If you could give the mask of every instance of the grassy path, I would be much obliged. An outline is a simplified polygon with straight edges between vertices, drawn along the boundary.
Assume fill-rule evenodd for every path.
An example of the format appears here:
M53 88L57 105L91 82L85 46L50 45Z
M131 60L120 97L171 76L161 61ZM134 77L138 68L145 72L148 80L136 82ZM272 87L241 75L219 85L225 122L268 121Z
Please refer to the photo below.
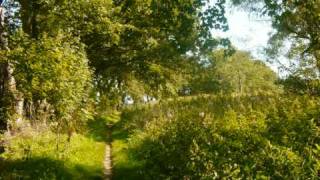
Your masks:
M109 125L111 128L109 136L111 141L110 147L112 156L112 179L117 180L129 180L142 179L141 174L139 174L139 168L141 164L133 159L130 155L129 148L129 144L128 138L129 140L129 134L125 129L123 126L124 124L123 120L121 118L120 113L116 113L107 117Z
M87 123L87 130L81 133L74 134L68 143L66 134L62 134L60 138L61 142L59 144L60 150L56 151L56 134L50 131L42 132L30 132L30 135L23 138L19 136L12 140L13 148L11 154L7 154L0 163L0 179L78 179L111 179L119 180L124 179L128 180L135 179L143 179L139 175L138 164L130 155L128 140L129 135L124 127L124 123L119 112L115 112L107 115L90 119ZM29 153L24 152L20 147L29 148Z
M112 152L111 143L112 139L111 138L111 127L113 126L109 125L108 127L107 138L105 150L105 158L103 163L104 165L104 176L106 180L111 180L112 178L112 154L111 150Z

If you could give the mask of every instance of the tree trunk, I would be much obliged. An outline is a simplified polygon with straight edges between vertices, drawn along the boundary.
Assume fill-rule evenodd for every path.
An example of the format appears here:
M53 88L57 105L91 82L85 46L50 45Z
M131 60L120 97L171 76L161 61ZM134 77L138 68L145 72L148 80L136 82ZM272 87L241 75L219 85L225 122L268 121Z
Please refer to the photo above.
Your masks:
M4 100L6 100L11 101L11 105L13 105L13 107L8 107L8 109L12 109L12 114L9 115L9 117L13 117L12 121L7 121L8 125L8 130L12 130L13 127L18 127L21 125L23 116L23 111L24 99L22 93L18 91L16 87L16 83L15 79L13 75L14 69L13 65L9 62L6 62L2 64L2 65L4 69L1 76L3 78L4 90L3 95L8 98ZM7 51L9 51L5 22L5 17L4 8L0 6L0 35L1 49Z

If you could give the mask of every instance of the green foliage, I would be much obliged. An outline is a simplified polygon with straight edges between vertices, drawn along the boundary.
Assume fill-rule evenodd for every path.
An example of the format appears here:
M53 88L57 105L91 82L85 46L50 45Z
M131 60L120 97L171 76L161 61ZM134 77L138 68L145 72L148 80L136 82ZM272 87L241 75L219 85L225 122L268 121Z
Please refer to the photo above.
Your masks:
M87 100L90 92L91 72L84 50L83 45L77 41L77 39L60 34L55 37L49 37L45 35L36 40L31 39L27 36L20 32L13 37L12 50L7 53L7 60L15 66L14 76L17 82L17 88L23 93L25 98L34 102L45 99L47 100L49 104L53 105L56 116L59 119L69 120L73 118Z
M282 78L279 82L284 88L286 92L300 95L307 94L311 96L317 96L320 94L319 89L320 89L319 85L320 81L317 79L308 79L304 77L294 76L295 75L291 75L283 79Z
M298 70L298 74L304 71L308 76L311 74L316 75L319 71L320 67L319 58L320 60L319 26L320 19L319 15L320 9L319 5L320 1L318 0L305 0L287 1L265 0L246 0L242 1L236 0L231 0L237 5L244 5L245 9L249 9L261 15L266 15L270 17L272 21L272 25L275 31L270 39L269 47L267 51L273 61L277 61L277 55L286 53L291 60L296 60L295 64L299 66L289 70L294 72ZM287 52L288 46L289 44L289 51ZM247 8L249 6L253 8Z
M242 98L240 102L237 97L231 97L199 98L169 102L162 105L158 105L125 111L123 115L123 126L130 133L128 155L145 166L140 167L141 178L159 177L157 179L179 179L183 178L202 179L238 178L243 179L257 179L280 178L289 179L298 177L303 179L307 178L316 179L318 175L318 154L316 148L320 142L319 135L320 131L315 120L319 117L318 100L305 97L280 98L280 102L273 98L265 98L261 96L252 97ZM256 105L250 107L251 103Z
M226 56L224 50L219 50L211 53L209 59L196 67L195 73L193 71L191 79L186 87L190 88L191 94L212 93L228 93L253 95L262 94L276 94L281 92L279 87L275 84L277 79L277 77L275 73L261 61L255 60L246 52L238 51L230 56Z
M217 79L220 84L220 89L223 91L235 93L240 94L272 94L280 92L280 88L275 84L277 77L275 73L261 61L257 60L253 60L247 53L243 52L238 52L229 58L224 60L220 60L214 57L214 61L216 61L216 75Z
M1 98L0 107L1 118L18 100L23 110L20 114L32 123L23 123L20 129L0 138L6 150L0 162L0 175L6 179L90 179L101 178L104 142L108 140L106 130L112 128L113 149L115 178L152 179L318 179L320 170L320 160L319 100L317 96L319 61L319 0L310 1L234 0L235 4L250 3L252 10L257 11L256 3L264 2L262 14L270 15L277 31L272 38L269 53L275 55L287 39L293 43L287 56L300 62L294 74L298 79L288 79L283 82L286 91L300 94L310 93L316 96L281 96L281 88L275 84L277 77L262 61L254 61L247 52L239 52L227 57L223 51L212 51L215 47L230 46L228 39L214 39L210 30L215 29L224 31L228 29L225 15L225 0L221 0L210 3L206 0L187 0L181 1L157 0L13 0L18 4L8 4L13 10L8 20L13 26L8 26L9 50L0 50L0 63L12 66L13 73L1 67L1 95L9 81L21 97L12 97ZM128 106L124 109L119 119L119 113L113 113L114 109L119 110L129 95L137 102L146 94L157 98L160 103ZM186 95L189 90L193 96L169 99L186 80L190 80L181 92ZM94 109L100 118L92 119ZM78 135L75 129L85 132ZM1 39L7 36L0 33ZM35 117L37 113L45 115Z
M94 68L98 87L103 90L121 96L125 93L138 92L137 88L151 90L155 93L160 93L159 90L165 90L171 93L177 82L177 69L181 69L187 61L185 57L185 52L192 52L196 54L204 53L220 44L228 45L228 40L215 40L209 30L214 28L223 30L227 30L226 18L224 16L224 7L225 1L220 1L208 6L206 1L202 0L172 1L122 1L100 0L89 1L81 0L71 1L35 0L30 1L19 0L21 5L20 14L24 31L35 39L45 32L54 37L61 30L79 38L82 43L86 44L86 53L90 61L90 65Z

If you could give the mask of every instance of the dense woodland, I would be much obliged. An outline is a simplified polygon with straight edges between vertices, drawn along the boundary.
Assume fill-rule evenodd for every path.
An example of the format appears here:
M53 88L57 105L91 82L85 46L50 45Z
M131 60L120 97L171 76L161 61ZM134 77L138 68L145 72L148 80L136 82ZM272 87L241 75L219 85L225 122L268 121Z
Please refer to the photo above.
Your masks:
M0 179L170 179L320 179L320 0L99 0L5 0L1 5L0 44ZM265 50L267 62L276 62L281 55L294 65L281 67L285 75L281 76L267 65L265 60L258 60L248 52L238 50L229 39L216 36L215 31L228 31L226 5L247 11L255 16L266 17L272 22L273 31ZM108 144L111 148L112 174L106 174L104 165L105 149Z

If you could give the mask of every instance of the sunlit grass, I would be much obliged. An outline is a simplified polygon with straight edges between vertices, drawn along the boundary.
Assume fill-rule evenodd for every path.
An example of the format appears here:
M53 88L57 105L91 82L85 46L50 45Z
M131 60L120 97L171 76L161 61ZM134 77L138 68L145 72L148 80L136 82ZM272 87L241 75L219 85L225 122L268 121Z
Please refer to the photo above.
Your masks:
M56 134L49 131L43 132L30 132L29 130L27 135L17 135L11 138L6 153L2 155L4 160L0 162L0 179L80 179L103 179L103 162L105 150L105 143L103 140L103 135L95 131L90 131L88 133L79 134L74 134L71 138L69 143L67 135L63 134L58 137ZM102 132L104 125L98 131ZM106 129L104 129L105 134Z
M112 126L112 151L113 173L113 179L122 180L131 179L129 180L136 179L141 179L142 177L140 173L139 168L143 165L138 161L132 157L131 158L131 153L129 149L128 139L129 137L129 133L121 126L122 121L120 115L120 113L116 113L111 115L107 118Z

